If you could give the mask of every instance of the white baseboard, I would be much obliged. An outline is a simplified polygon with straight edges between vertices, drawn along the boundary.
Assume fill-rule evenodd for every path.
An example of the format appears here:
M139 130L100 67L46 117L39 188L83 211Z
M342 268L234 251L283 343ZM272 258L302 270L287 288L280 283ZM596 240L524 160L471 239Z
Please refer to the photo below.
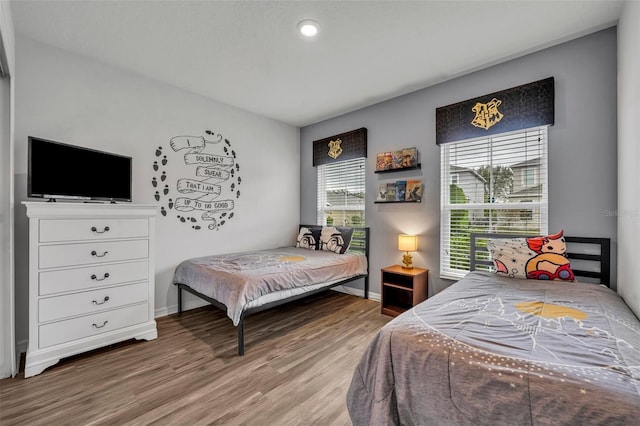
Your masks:
M183 299L183 310L185 311L209 305L209 303L203 299L189 300L188 301ZM155 309L155 318L167 316L173 314L178 313L178 305L176 304L167 307Z
M346 286L341 285L331 288L333 290L344 293L361 297L364 297L364 290ZM375 293L370 291L369 294L369 299L374 300L380 302L381 298L379 293Z
M357 296L364 297L364 290L340 285L330 289L339 292ZM183 301L183 310L185 311L209 305L209 303L201 299L197 299L195 300ZM167 316L178 312L178 305L176 304L163 308L157 308L155 311L155 318ZM369 292L369 299L380 302L380 294L378 293ZM26 342L25 344L25 352L26 350Z

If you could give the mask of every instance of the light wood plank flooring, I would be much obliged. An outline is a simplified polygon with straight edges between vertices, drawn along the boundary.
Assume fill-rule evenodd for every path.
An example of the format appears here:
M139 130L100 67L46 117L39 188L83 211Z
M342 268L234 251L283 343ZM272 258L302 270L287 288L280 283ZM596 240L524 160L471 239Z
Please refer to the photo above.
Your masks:
M208 424L253 425L350 425L345 400L353 371L370 338L391 318L381 315L379 302L331 291L320 295L248 317L245 326L246 355L237 357L236 330L223 312L213 307L205 307L158 319L159 339L152 341L129 341L66 359L37 376L25 380L21 372L16 378L0 380L0 425L86 425L90 424L133 425L159 424L192 425Z

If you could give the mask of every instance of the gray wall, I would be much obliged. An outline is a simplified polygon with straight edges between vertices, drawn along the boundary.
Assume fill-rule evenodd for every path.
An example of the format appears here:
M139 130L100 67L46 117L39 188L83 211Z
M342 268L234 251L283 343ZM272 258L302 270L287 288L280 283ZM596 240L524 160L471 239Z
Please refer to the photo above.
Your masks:
M626 2L619 22L619 58L618 62L619 114L618 156L619 166L618 218L619 252L618 272L619 278L618 292L640 319L640 264L637 253L640 236L640 176L640 57L640 2Z
M14 205L13 188L14 146L13 135L14 131L15 51L15 38L9 2L0 2L0 58L6 65L6 75L0 79L0 232L0 379L17 373L17 358L15 352L14 319L14 255L13 251L14 235Z
M27 139L30 135L130 156L133 160L133 203L167 205L166 198L156 203L152 182L156 148L161 147L168 158L166 183L171 187L170 197L177 198L176 183L179 178L194 178L194 167L184 163L184 151L173 152L169 144L171 137L183 135L204 136L205 128L220 133L230 141L236 153L242 181L238 188L242 194L238 199L224 189L221 199L232 197L234 201L233 218L217 230L201 229L193 229L190 222L179 222L175 209L164 216L159 213L156 222L155 305L156 317L177 312L177 290L172 283L173 273L180 261L193 257L282 246L294 242L299 222L299 130L295 127L241 110L114 67L19 36L16 41L15 203L27 199ZM16 204L16 330L18 342L22 345L28 334L28 225L24 206ZM189 308L206 303L189 295L185 302ZM200 218L200 211L182 213L182 216Z
M430 295L452 283L439 278L440 197L440 151L435 142L435 108L549 77L555 77L555 125L549 129L549 232L564 229L567 235L610 237L613 245L612 286L616 286L616 216L608 213L615 210L617 202L616 129L616 28L611 28L578 39L451 80L422 90L309 126L301 128L301 221L314 223L316 219L316 170L312 166L312 141L361 127L368 128L367 186L366 223L371 229L372 246L370 262L371 291L380 293L380 268L401 262L401 254L397 249L397 233L416 233L420 235L419 250L414 256L414 265L430 269ZM374 204L377 182L396 179L418 178L423 180L424 196L421 204ZM402 172L394 175L374 174L376 153L410 146L418 146L422 168L419 172Z

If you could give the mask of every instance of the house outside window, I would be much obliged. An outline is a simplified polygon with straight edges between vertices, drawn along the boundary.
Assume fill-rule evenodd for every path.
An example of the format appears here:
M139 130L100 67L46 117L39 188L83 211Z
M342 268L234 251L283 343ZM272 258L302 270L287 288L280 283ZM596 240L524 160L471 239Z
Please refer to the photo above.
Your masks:
M365 222L365 157L345 161L325 164L317 166L317 223L330 226L349 226L353 227L364 226Z
M440 274L442 278L459 279L470 270L470 236L471 232L535 235L547 234L548 224L547 145L547 127L543 126L480 138L448 143L441 145L441 254Z
M536 179L536 169L532 167L528 167L523 170L522 179L522 185L525 187L530 187L534 185L535 185Z

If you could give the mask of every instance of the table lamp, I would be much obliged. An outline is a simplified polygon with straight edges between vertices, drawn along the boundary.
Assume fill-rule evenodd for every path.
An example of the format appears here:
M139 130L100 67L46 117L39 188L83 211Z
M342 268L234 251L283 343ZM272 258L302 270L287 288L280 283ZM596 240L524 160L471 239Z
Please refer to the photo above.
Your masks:
M407 235L401 234L398 238L398 249L407 253L403 257L402 263L404 264L403 269L413 269L413 264L411 255L408 252L417 250L417 236L413 235Z

